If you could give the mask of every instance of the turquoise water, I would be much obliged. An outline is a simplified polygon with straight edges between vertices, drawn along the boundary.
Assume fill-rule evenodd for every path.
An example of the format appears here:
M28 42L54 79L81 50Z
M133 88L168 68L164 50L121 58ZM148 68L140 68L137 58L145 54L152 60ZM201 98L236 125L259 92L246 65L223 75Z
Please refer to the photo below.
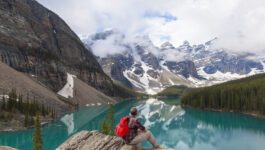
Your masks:
M130 108L134 106L138 107L140 120L155 136L160 144L165 147L180 150L265 150L265 120L238 114L213 112L181 108L178 104L174 105L155 99L148 99L150 100L135 101L125 101L115 105L115 122L118 123L121 117L128 115ZM98 130L101 126L101 121L107 114L108 106L104 105L105 106L97 106L81 108L76 112L71 114L66 115L61 119L43 127L42 130L45 136L43 137L44 143L44 150L52 150L56 148L68 138L75 133L82 130ZM28 130L11 133L0 133L0 145L6 145L18 148L21 150L31 150L32 146L31 137L32 139L33 130ZM149 143L144 143L142 147L150 147ZM166 102L173 100L168 98Z

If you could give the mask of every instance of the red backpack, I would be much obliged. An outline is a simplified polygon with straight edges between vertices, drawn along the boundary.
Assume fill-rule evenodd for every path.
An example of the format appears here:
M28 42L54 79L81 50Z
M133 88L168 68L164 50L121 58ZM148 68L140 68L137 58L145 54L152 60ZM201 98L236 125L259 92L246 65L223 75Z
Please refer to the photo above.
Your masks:
M130 130L128 127L129 117L125 117L121 119L120 122L116 127L115 132L118 136L123 137L125 137L128 133Z

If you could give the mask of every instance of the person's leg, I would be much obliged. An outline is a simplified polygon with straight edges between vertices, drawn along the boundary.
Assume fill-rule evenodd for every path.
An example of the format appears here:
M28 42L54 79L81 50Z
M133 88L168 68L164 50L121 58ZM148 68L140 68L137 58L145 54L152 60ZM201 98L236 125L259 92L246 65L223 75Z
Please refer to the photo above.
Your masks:
M158 143L153 135L150 131L147 132L149 135L148 141L152 144L153 147L157 147L158 145Z
M149 131L145 132L142 132L137 135L131 142L130 144L136 145L138 148L139 144L140 144L145 141L148 140L152 145L154 147L158 146L158 144L152 133Z
M141 142L145 141L146 140L143 134L142 133L138 133L138 134L130 143L130 144L135 145L137 146L135 147L140 147L141 146Z

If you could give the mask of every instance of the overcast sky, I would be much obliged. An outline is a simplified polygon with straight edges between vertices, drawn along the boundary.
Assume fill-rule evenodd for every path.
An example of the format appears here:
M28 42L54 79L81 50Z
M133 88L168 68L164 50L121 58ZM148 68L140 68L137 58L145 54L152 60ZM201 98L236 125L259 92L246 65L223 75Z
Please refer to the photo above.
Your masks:
M119 30L129 36L142 35L148 35L157 46L166 41L170 41L173 45L177 46L181 44L184 40L188 40L192 44L201 44L216 37L220 38L215 45L220 48L225 48L232 51L243 51L260 52L265 50L265 0L37 0L45 6L60 15L70 26L77 34L89 34L101 31L110 28L114 28Z

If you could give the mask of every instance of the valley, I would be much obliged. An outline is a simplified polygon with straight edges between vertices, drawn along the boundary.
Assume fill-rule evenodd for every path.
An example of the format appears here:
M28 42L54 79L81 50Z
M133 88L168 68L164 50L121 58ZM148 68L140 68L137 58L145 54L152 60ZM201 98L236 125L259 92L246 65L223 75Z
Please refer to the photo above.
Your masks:
M133 10L133 14L140 13L147 21L140 24L137 17L136 24L130 22L134 17L126 15L127 11L115 12L114 18L107 7L96 10L98 5L113 5L103 3L99 0L90 5L94 8L90 8L84 4L92 1L72 1L28 0L0 0L0 146L9 146L23 150L29 150L33 148L33 137L41 136L43 140L43 150L54 150L72 136L83 130L95 131L90 133L101 133L108 134L102 129L113 130L122 117L128 116L132 107L138 108L138 119L147 129L153 133L161 146L167 149L198 150L238 150L263 150L265 146L265 59L263 41L254 42L255 46L248 49L249 44L253 44L252 35L251 40L247 40L247 36L238 30L235 35L240 37L240 41L236 43L233 35L224 40L223 34L213 34L206 39L203 34L189 38L197 28L186 30L184 36L177 39L165 25L176 26L185 19L171 15L166 11L161 13L151 10ZM123 18L119 25L126 21L125 27L115 28L115 20ZM157 25L161 23L160 30L153 33L154 29L149 24ZM145 149L152 146L145 141L142 145ZM251 23L256 24L251 13L245 13L251 16ZM59 4L60 9L55 10L51 9ZM180 45L179 39L187 38ZM143 9L148 5L141 5L138 9ZM239 46L229 47L231 43ZM114 11L120 7L115 5ZM166 8L163 3L160 8ZM203 10L208 7L199 7ZM120 3L122 7L126 4ZM123 139L116 137L119 141Z

